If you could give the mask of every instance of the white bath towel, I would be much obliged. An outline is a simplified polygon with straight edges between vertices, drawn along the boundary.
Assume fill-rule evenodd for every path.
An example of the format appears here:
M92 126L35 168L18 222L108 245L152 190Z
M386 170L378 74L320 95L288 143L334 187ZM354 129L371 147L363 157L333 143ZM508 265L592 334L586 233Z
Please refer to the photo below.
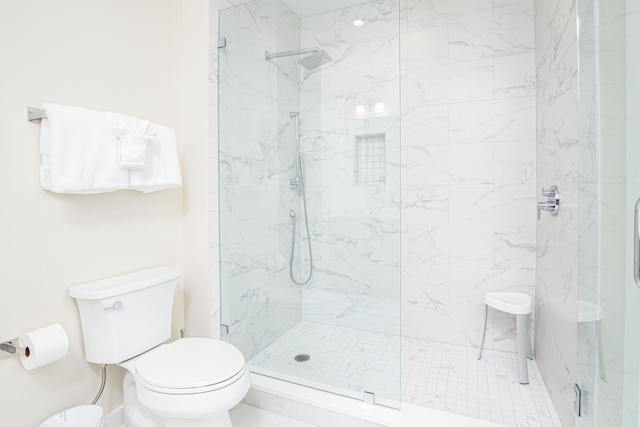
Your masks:
M117 159L116 146L117 138L113 128L103 113L75 107L47 103L43 106L47 117L41 121L40 147L42 156L41 181L43 188L56 193L68 193L87 194L113 191L130 187L128 170L119 168Z
M182 185L181 175L178 156L175 132L171 129L160 125L153 124L152 126L156 134L155 141L147 145L147 158L145 170L130 170L130 187L146 193L161 190L167 188L177 187Z
M113 126L116 134L118 138L116 144L117 156L119 167L126 169L136 169L140 170L146 168L147 153L148 145L155 141L156 136L152 126L148 121L142 120L135 117L123 115L117 113L105 112L105 114Z

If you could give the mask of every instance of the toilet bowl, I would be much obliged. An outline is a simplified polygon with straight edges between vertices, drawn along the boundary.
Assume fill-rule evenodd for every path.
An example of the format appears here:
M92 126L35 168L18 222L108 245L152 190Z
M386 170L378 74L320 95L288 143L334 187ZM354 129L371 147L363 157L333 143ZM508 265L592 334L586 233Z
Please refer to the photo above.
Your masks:
M250 375L241 352L228 343L216 340L203 338L185 338L155 348L139 356L119 364L128 371L124 381L124 390L131 389L133 383L135 394L130 391L125 393L125 422L127 426L137 427L136 422L145 412L140 410L139 405L157 417L145 416L162 426L160 418L167 418L167 426L182 425L231 426L227 412L242 400L250 386Z
M250 376L243 354L229 343L209 338L184 338L165 344L170 336L171 314L173 295L180 274L178 270L168 267L157 267L152 269L69 287L69 294L77 300L81 318L86 359L90 362L104 364L116 364L127 370L123 383L124 417L126 427L230 427L231 423L228 411L243 399L250 387Z

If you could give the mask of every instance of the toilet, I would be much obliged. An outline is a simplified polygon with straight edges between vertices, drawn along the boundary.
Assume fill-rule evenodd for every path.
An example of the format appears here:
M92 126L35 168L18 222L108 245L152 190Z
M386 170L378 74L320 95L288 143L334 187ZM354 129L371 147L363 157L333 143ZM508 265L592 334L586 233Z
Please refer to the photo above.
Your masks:
M174 293L181 271L171 267L156 267L145 270L70 287L69 295L76 299L81 318L86 360L98 364L116 364L126 369L123 385L124 419L126 427L225 427L232 426L228 411L243 399L250 387L250 376L243 354L231 344L208 338L183 338L167 344L171 334L171 322Z

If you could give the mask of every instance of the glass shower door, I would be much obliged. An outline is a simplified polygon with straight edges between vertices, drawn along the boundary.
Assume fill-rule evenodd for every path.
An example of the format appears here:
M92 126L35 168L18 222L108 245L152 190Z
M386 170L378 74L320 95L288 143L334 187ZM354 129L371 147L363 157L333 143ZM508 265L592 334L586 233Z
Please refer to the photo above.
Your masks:
M399 407L400 395L400 133L399 10L398 0L379 0L341 7L320 6L290 8L287 0L257 0L219 12L219 37L226 39L226 46L219 49L219 97L220 247L223 338L242 350L252 372L387 406Z
M575 407L581 411L576 424L580 426L638 426L640 422L639 407L640 336L637 329L640 324L640 284L635 277L638 273L638 215L637 206L640 196L640 9L637 1L581 0L578 4L580 23L580 95L582 158L581 170L580 279L578 325L578 390L581 400Z

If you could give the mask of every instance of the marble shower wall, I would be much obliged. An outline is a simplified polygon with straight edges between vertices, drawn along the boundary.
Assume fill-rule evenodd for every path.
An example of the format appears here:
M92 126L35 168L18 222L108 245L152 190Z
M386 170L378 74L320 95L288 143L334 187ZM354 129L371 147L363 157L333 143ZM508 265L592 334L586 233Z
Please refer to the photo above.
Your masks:
M533 0L508 1L468 0L454 2L443 0L429 1L407 0L402 10L401 30L403 187L402 192L402 332L407 336L473 346L479 345L484 317L483 294L492 291L519 291L534 296L536 257L536 127L536 100ZM490 310L486 347L515 352L515 319L511 316Z
M578 96L579 92L578 81L577 13L575 0L536 0L535 5L537 93L537 169L538 185L545 187L555 184L560 188L561 208L558 217L543 215L537 226L537 254L535 352L537 363L563 424L569 426L575 423L573 408L573 384L576 379L577 312L579 277L579 247L580 213L579 208L581 152Z
M397 0L380 0L302 18L302 46L319 46L332 58L331 62L312 72L305 72L301 86L302 150L305 160L306 180L314 269L313 281L302 290L302 316L305 320L400 335L400 105L399 42L398 31L399 9ZM361 28L352 24L356 18L366 22ZM368 136L372 139L370 144L362 141Z
M220 147L218 160L220 187L219 199L220 231L221 322L229 327L228 340L238 347L248 359L270 344L300 320L300 290L288 281L288 251L290 239L289 207L291 195L282 191L288 181L292 163L289 112L299 110L299 76L292 60L265 60L265 51L274 52L298 49L300 45L300 19L280 0L259 0L220 12L220 34L227 39L227 46L218 50L219 82L219 123Z
M222 251L233 253L233 261L222 263L222 281L231 280L233 295L223 295L223 322L243 331L237 344L249 355L283 331L298 318L398 334L400 305L402 309L402 335L472 346L479 343L483 318L482 296L487 291L516 290L533 294L535 275L535 69L532 1L465 0L460 2L403 0L399 7L395 1L382 0L300 19L299 39L291 33L280 42L301 41L293 47L259 46L269 35L261 26L274 22L262 11L249 11L259 2L238 8L252 24L237 25L238 33L227 38L242 37L252 50L231 73L236 95L223 103L220 114L221 134L232 128L230 156L220 159L222 189L246 180L251 184L220 195ZM296 289L289 288L286 267L290 239L287 209L295 209L302 218L302 206L286 182L292 173L293 143L289 111L301 110L302 150L304 154L315 272L312 284L302 289L302 311L295 309ZM282 92L280 86L293 85L292 59L278 61L279 73L260 61L264 50L283 50L318 45L330 53L333 62L302 76L298 107L294 89ZM385 185L355 185L355 136L385 134ZM511 317L491 312L486 347L513 351L515 323ZM276 299L286 306L266 328L256 319L269 317L272 292L281 287ZM253 320L224 318L226 302L250 313ZM269 92L263 96L257 87L268 88L270 84L283 94L277 104ZM231 212L237 221L228 228L223 219ZM364 19L365 26L353 27L353 19ZM234 55L230 45L219 54ZM259 284L256 292L248 290L249 283ZM384 104L381 113L375 110L376 101ZM241 88L240 76L252 85ZM297 274L305 274L306 260ZM279 147L268 146L277 138ZM402 273L402 301L399 294Z

